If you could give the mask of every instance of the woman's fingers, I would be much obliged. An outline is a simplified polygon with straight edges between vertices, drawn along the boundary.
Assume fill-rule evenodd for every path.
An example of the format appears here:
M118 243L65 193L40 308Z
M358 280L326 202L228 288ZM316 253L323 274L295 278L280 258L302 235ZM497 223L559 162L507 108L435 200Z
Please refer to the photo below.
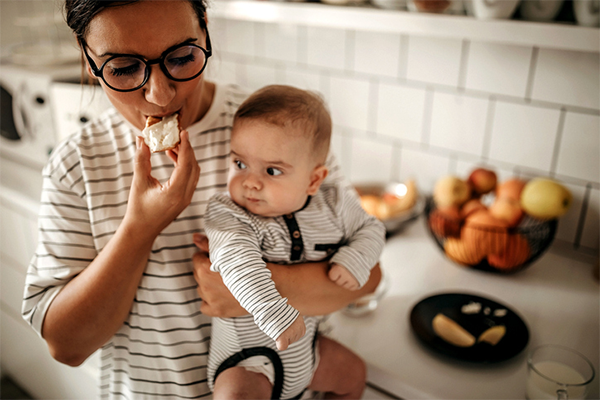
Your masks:
M134 162L134 179L136 178L147 177L151 175L150 149L145 143L143 138L136 136L136 150Z
M175 166L173 173L169 181L169 186L173 187L176 191L182 190L185 194L185 198L190 200L196 187L200 174L200 168L197 162L194 151L189 141L189 133L185 130L183 130L180 135L181 140L176 153L174 151L168 155L173 159Z

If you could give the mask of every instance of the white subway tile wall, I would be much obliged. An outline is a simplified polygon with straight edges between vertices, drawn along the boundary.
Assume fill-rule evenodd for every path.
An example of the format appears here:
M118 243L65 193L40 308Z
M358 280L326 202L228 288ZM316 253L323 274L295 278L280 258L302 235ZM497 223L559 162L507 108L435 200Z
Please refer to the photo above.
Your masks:
M501 181L517 175L523 177L550 176L565 184L573 193L575 200L569 212L560 221L557 239L570 243L582 252L597 254L599 249L600 167L600 54L430 37L242 21L213 18L210 22L215 57L209 70L212 79L237 83L252 90L270 83L284 83L321 92L329 105L334 123L332 148L349 180L355 182L415 179L423 192L430 192L438 178L451 173L465 176L472 168L483 165L495 169Z
M532 57L533 49L529 47L477 42L471 42L469 48L466 76L466 88L486 92L518 97L522 98L525 96Z

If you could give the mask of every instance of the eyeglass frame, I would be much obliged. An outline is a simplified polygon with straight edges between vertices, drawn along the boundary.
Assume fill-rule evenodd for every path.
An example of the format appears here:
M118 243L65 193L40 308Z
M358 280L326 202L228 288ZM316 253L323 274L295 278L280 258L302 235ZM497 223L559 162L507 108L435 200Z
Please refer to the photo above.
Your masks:
M120 92L131 92L142 88L147 82L150 76L151 65L158 64L167 78L177 82L185 82L196 78L202 74L206 67L209 59L212 54L212 47L208 31L209 30L205 29L206 35L206 49L193 43L181 43L173 46L164 51L158 59L148 60L140 56L131 54L115 54L108 59L98 68L96 64L86 51L87 43L81 38L81 46L92 71L95 77L102 79L105 84L111 89ZM136 87L131 89L118 89L111 86L106 80L103 75L103 70L106 64L117 57L129 57L137 59L145 64L144 79L142 83ZM189 78L181 79L173 78L165 64L165 58L168 54L177 49L185 46L191 46L199 48L205 55L204 65L197 74Z

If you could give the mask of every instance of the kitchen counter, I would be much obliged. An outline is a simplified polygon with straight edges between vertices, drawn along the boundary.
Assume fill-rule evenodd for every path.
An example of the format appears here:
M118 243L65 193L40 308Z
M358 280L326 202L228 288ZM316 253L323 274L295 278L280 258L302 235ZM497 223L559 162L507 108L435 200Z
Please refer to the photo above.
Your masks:
M588 399L599 399L599 319L600 309L599 284L593 276L593 260L570 257L556 250L554 246L527 269L512 275L503 275L471 270L461 267L447 259L429 236L421 217L403 230L388 240L381 258L381 267L389 282L389 290L374 312L360 317L352 317L339 312L332 315L329 320L332 330L330 335L358 353L368 364L368 379L371 384L401 398L410 399L524 399L527 369L526 358L530 350L539 345L553 343L571 347L586 355L594 365L596 374ZM465 292L489 298L507 306L520 315L530 330L530 339L526 349L512 359L496 364L475 364L453 360L434 352L423 346L411 330L409 318L412 307L422 299L442 292Z

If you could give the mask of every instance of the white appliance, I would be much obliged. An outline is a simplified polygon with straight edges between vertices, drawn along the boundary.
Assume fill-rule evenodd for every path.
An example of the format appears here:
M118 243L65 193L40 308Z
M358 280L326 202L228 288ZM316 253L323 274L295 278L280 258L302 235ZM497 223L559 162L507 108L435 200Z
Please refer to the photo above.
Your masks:
M107 108L109 103L100 87L81 84L81 68L80 64L36 67L28 67L2 64L0 68L1 116L0 156L37 169L45 165L52 150L64 137L75 132L77 128Z

